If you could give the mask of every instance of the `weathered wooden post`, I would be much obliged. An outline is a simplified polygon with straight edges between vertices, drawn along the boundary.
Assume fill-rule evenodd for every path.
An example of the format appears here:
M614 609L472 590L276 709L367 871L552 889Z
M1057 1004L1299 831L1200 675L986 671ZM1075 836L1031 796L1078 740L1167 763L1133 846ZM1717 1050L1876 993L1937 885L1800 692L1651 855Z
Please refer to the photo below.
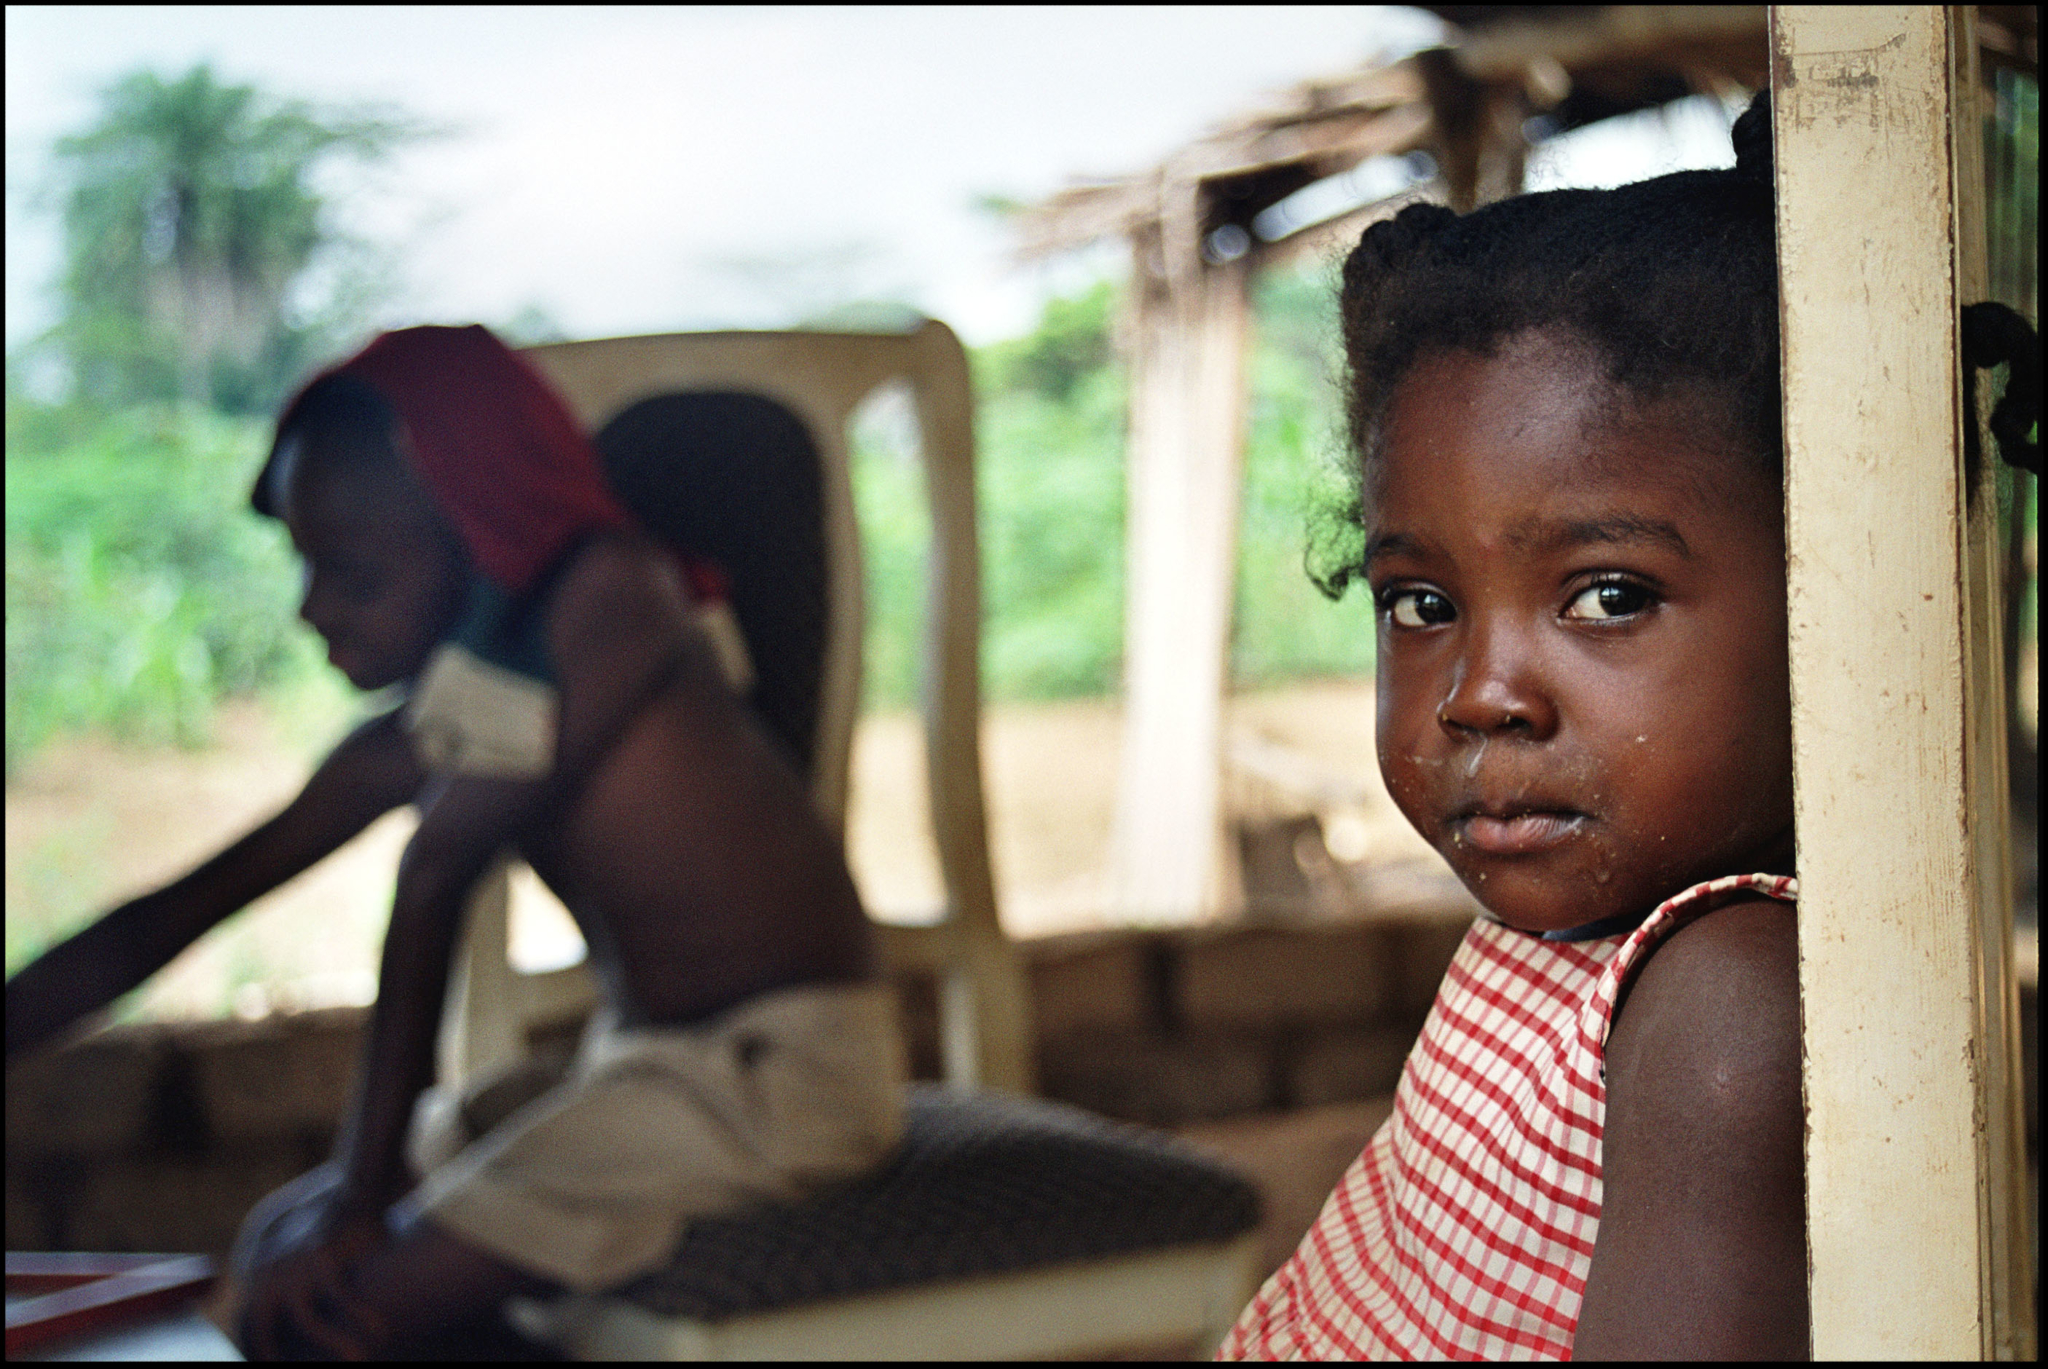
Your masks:
M1222 261L1204 259L1200 181L1164 178L1160 218L1135 234L1129 342L1131 399L1128 468L1124 736L1107 901L1119 916L1145 922L1185 922L1234 904L1241 895L1221 809L1221 714L1226 680L1242 467L1250 253Z
M1809 1247L1815 1355L1823 1359L2032 1357L2034 1347L2027 1207L2019 1162L2017 1004L2010 959L2011 894L1992 472L1965 472L1958 347L1958 306L1985 297L1980 111L1972 12L1963 8L1777 6L1771 18L1787 448L1787 522L1806 1096Z

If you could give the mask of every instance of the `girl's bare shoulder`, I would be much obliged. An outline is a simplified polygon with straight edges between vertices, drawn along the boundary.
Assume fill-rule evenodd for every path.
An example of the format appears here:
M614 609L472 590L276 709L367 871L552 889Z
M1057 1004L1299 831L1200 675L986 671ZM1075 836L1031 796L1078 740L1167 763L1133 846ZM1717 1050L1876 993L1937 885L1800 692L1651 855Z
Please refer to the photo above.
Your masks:
M1641 967L1609 1037L1609 1082L1664 1109L1744 1111L1758 1116L1781 1115L1788 1103L1796 1114L1799 1098L1799 1006L1795 908L1790 903L1759 896L1734 902L1679 928Z

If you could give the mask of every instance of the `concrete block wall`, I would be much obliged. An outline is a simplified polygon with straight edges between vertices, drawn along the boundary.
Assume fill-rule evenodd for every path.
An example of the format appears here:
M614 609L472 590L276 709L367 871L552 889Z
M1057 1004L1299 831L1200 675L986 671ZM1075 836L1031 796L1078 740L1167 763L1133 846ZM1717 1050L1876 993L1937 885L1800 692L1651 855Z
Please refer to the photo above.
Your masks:
M360 1051L367 1013L361 1009L335 1009L240 1023L160 1024L111 1027L71 1046L30 1058L8 1071L6 1083L6 1237L8 1249L226 1251L243 1213L268 1191L327 1157Z
M1023 943L1033 989L1041 1092L1109 1115L1171 1128L1387 1094L1463 928L1453 922L1392 925L1090 933ZM10 1069L6 1083L6 1236L9 1249L226 1251L242 1216L263 1194L328 1157L361 1050L367 1010L335 1009L246 1022L116 1026ZM913 1071L925 1079L939 1076L937 993L928 978L898 983Z
M1464 926L1456 921L1291 928L1236 927L1046 939L1030 946L1041 1089L1046 1095L1129 1120L1172 1127L1258 1112L1294 1109L1367 1098L1390 1092Z

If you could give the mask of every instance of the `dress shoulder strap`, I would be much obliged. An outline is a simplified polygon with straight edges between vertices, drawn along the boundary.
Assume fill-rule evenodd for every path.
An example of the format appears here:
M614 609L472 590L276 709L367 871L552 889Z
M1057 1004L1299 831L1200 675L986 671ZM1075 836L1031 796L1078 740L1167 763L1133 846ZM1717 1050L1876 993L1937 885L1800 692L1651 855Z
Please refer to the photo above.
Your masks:
M1727 904L1749 896L1761 895L1790 903L1797 901L1799 886L1796 877L1757 873L1726 876L1696 884L1665 901L1627 937L1620 950L1609 960L1581 1011L1579 1027L1580 1045L1599 1061L1603 1080L1606 1041L1621 993L1664 939L1687 924Z

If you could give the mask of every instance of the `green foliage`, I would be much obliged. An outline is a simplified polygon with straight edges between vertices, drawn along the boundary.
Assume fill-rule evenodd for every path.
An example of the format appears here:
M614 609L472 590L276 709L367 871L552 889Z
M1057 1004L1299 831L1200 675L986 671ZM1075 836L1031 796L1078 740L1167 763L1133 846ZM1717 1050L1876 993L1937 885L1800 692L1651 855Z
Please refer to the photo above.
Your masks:
M1055 402L1065 402L1083 379L1109 368L1113 361L1112 332L1116 298L1113 284L1103 280L1078 297L1049 300L1034 331L1022 338L989 346L977 355L977 384L989 395L1028 390Z
M275 684L321 669L317 652L295 619L297 566L280 530L248 512L246 496L266 440L262 425L187 407L132 410L98 422L47 411L15 395L7 404L6 521L6 765L10 774L37 745L58 731L103 727L119 735L190 742L203 739L217 699Z
M1111 346L1116 290L1104 281L1076 298L1050 301L1032 334L975 351L984 617L984 690L993 701L1105 694L1119 687L1123 623L1126 379ZM1314 270L1270 273L1258 292L1232 658L1233 679L1245 684L1369 669L1373 660L1371 617L1355 602L1332 605L1319 594L1303 570L1306 520L1349 495L1341 476L1341 408L1333 377L1337 358L1333 291ZM866 702L871 709L907 706L915 695L927 527L922 482L908 437L881 429L857 436L855 482L866 560L868 614Z
M173 82L140 70L105 88L95 126L57 143L65 246L62 319L48 339L69 364L76 394L104 408L181 398L235 412L267 412L346 318L289 315L288 296L323 249L354 249L327 223L327 203L311 184L316 170L339 155L373 161L425 130L389 115L318 111L301 102L273 100L249 86L222 85L204 63ZM364 283L347 278L328 301L329 315L351 312Z
M902 710L916 701L924 608L925 553L929 543L929 520L922 473L900 423L860 423L852 449L854 495L861 534L865 600L863 707L872 711Z
M978 497L983 590L982 652L984 696L993 701L1100 694L1115 689L1121 652L1124 381L1109 355L1113 289L1105 282L1077 300L1053 300L1031 336L976 350L972 357L977 403ZM884 410L856 431L854 482L863 538L867 607L865 705L872 709L906 708L916 697L925 607L924 587L930 520L908 412Z
M2038 322L2039 189L2038 139L2039 83L2017 72L2001 70L1995 76L1995 99L1985 122L1987 186L1987 232L1991 296Z
M1119 682L1123 625L1124 437L1127 385L1119 367L1101 366L1066 381L1065 403L1035 388L989 393L978 412L982 461L978 482L983 571L985 689L994 701L1113 693Z
M1339 542L1363 540L1347 517L1353 489L1348 478L1340 384L1341 355L1334 283L1324 280L1320 268L1269 271L1258 280L1255 296L1257 331L1249 361L1250 403L1234 606L1231 675L1238 685L1274 683L1297 677L1370 672L1374 662L1373 622L1362 596L1352 595L1333 605L1316 587L1307 562L1331 556L1333 529Z

